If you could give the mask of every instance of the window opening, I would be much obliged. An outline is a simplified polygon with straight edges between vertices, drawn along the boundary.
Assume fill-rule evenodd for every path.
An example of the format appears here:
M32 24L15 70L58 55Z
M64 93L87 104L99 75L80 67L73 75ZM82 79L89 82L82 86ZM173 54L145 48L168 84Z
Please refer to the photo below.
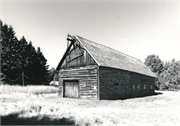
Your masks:
M135 89L135 85L133 85L132 88Z
M151 89L153 89L153 86L151 84Z
M146 85L144 85L144 89L146 89Z
M140 88L138 84L137 87L138 90Z

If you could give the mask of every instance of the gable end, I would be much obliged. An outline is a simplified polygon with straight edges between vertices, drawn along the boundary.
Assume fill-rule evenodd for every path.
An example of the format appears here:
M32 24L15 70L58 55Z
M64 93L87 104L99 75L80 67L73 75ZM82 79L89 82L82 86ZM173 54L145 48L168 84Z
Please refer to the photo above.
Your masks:
M62 58L56 70L59 70L61 68L67 68L78 67L90 65L97 65L97 63L86 48L84 47L82 43L80 43L80 41L72 37L73 38L72 40L68 38L66 39L71 42Z

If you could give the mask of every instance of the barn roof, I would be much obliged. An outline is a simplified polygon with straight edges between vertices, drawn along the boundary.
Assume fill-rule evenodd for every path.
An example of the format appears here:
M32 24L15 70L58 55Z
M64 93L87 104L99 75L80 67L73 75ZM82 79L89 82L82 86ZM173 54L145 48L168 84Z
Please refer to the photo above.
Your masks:
M103 66L108 67L120 69L142 74L153 77L157 77L156 76L142 61L138 59L128 55L116 50L106 46L96 43L86 39L76 35L75 36L79 42L83 45L90 54L95 61L96 61L99 66Z

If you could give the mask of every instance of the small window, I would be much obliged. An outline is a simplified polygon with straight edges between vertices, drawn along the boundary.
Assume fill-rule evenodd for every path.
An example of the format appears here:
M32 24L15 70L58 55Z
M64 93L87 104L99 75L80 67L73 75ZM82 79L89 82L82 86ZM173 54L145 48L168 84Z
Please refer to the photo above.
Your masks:
M141 88L139 87L141 86L137 85L137 89Z
M144 85L144 89L146 89L146 85Z
M135 89L135 85L133 85L132 88Z
M153 86L151 84L151 89L153 89Z

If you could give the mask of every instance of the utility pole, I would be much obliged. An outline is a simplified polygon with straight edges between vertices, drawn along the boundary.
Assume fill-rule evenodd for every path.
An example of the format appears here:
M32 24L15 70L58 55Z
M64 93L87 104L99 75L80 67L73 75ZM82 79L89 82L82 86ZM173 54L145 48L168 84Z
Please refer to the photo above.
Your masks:
M22 70L22 83L24 87L24 72Z

